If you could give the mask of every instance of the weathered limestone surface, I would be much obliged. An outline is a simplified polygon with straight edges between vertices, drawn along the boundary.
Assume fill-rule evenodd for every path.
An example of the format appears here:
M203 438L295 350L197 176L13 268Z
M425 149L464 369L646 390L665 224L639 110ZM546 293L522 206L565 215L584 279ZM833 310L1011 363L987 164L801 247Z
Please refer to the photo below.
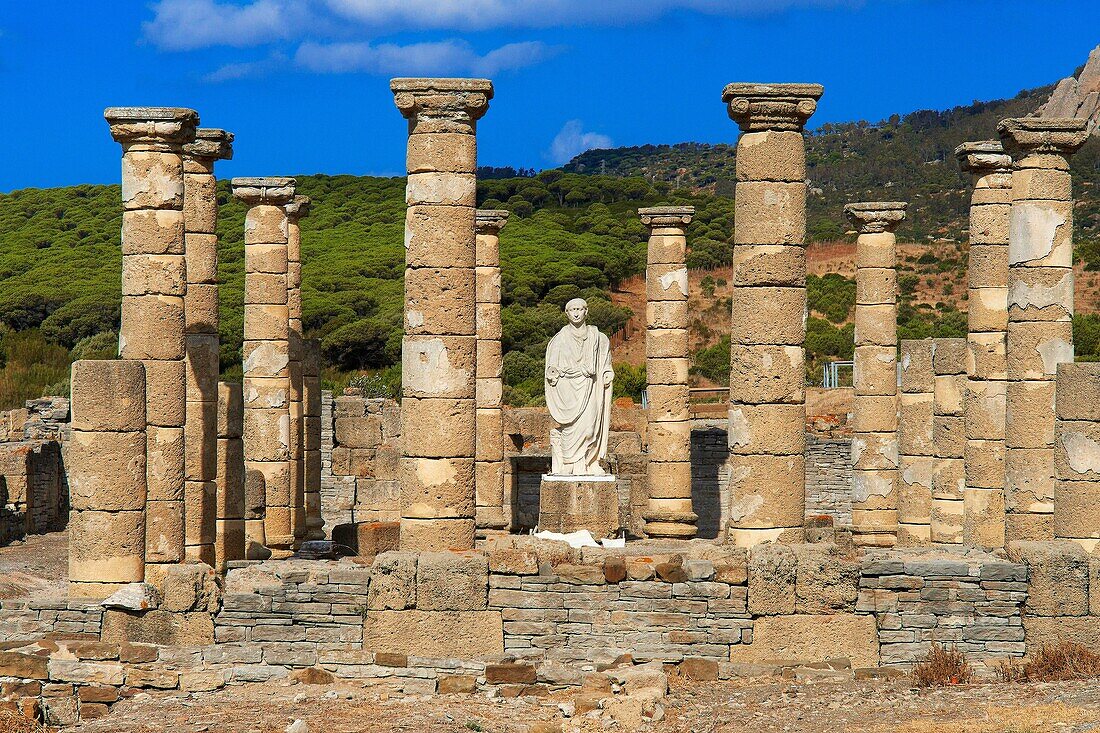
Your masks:
M320 375L321 365L320 340L308 339L303 342L303 418L306 528L308 540L319 540L325 537L325 518L322 514L321 500L322 478L322 395Z
M287 243L288 366L290 390L289 395L290 428L289 459L291 494L291 520L296 547L307 538L306 479L305 446L305 435L304 336L302 324L302 299L301 292L302 274L300 221L309 214L311 201L309 197L297 195L286 207L288 236ZM315 521L311 539L323 539L323 531L318 538Z
M144 581L145 565L145 508L147 492L145 368L139 360L91 361L74 361L71 373L73 409L73 430L68 452L70 516L69 521L69 594L74 597L106 598L124 584Z
M1012 198L1011 159L997 140L963 143L955 150L961 168L975 177L970 208L968 271L968 334L967 385L964 423L966 435L963 542L992 550L1004 546L1004 452L1007 382L1006 332L1008 321L1008 242Z
M940 338L934 340L933 366L935 371L933 433L936 461L932 477L932 497L931 538L934 543L961 544L963 540L965 474L964 459L966 445L964 408L967 381L966 370L967 340L959 338Z
M220 342L218 334L219 315L217 237L217 198L214 166L216 161L231 159L233 135L221 129L199 128L194 141L184 145L184 218L187 289L185 300L186 342L185 491L185 554L187 559L214 565L220 564L216 551L217 522L216 499L217 457L217 411Z
M292 512L294 492L291 473L291 406L290 333L288 263L289 222L286 207L294 200L296 181L292 178L236 178L232 180L233 194L249 206L245 226L245 306L243 354L243 440L246 476L246 558L262 558L269 551L278 557L290 556L295 541Z
M476 403L475 500L476 525L478 529L503 530L509 526L511 502L506 500L505 487L506 466L504 459L502 406L503 384L502 375L501 310L500 233L508 221L509 212L501 210L477 210L475 215L476 235L475 251L476 321L476 373L475 396Z
M598 481L585 477L576 477L575 481L564 478L544 476L541 480L539 502L539 526L541 530L568 533L586 529L597 539L617 536L621 527L617 486L614 480Z
M689 390L688 377L689 359L686 353L675 356L648 356L659 352L655 345L648 347L646 360L649 404L649 497L645 515L647 535L651 537L672 537L689 538L695 536L698 516L692 509L691 486ZM668 339L678 343L687 343L689 325L686 258L686 228L694 216L694 207L655 207L639 209L638 213L649 232L647 255L647 293L652 289L660 290L659 297L647 298L646 340ZM734 419L731 407L731 426Z
M766 271L776 275L760 279L753 267L736 267L732 303L730 416L729 542L747 547L766 541L801 541L805 507L805 425L804 356L806 304L805 267L806 174L803 129L824 90L817 84L767 84L733 83L724 88L722 98L742 132L737 147L734 248L735 262L746 263L760 256L773 259ZM767 390L738 377L738 363L773 363L775 378Z
M856 283L853 423L852 456L853 463L852 526L853 543L863 546L890 547L898 543L898 470L899 466L897 378L897 333L896 238L894 232L904 219L907 204L902 202L868 202L848 204L844 213L858 230Z
M1071 540L1082 546L1087 553L1092 553L1100 542L1100 363L1064 363L1057 366L1056 381L1055 468L1054 534L1057 539Z
M905 547L921 546L931 543L931 525L933 476L936 464L934 438L934 361L935 341L929 338L921 340L902 340L900 344L901 380L898 409L898 429L899 467L897 489L898 493L898 546Z
M243 440L243 397L241 384L219 382L216 425L217 441L215 568L224 574L228 562L245 559L245 470Z
M1015 162L1012 177L1012 201L1009 228L1008 322L1006 347L1007 363L1005 479L1006 541L1052 539L1055 485L1054 408L1054 383L1057 365L1073 361L1072 319L1073 311L1073 212L1069 160L1088 138L1084 120L1020 118L1004 120L997 126L1000 139Z
M185 557L185 496L186 340L185 297L187 293L187 267L184 210L185 196L183 146L195 139L198 115L191 109L148 107L114 107L104 111L113 138L123 146L122 175L123 224L122 233L123 279L119 354L124 359L142 360L145 366L147 455L147 499L144 522L146 578L157 585L167 565L182 562Z
M472 549L475 531L476 353L476 243L475 239L476 163L476 122L487 110L494 93L491 81L480 79L395 79L390 83L398 109L409 122L405 284L406 292L402 369L403 472L401 545L408 550Z

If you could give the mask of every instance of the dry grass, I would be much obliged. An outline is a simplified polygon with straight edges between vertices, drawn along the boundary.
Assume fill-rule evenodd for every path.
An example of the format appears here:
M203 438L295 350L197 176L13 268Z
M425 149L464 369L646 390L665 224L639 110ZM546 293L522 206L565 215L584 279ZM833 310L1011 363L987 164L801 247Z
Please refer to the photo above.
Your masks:
M45 729L36 721L29 720L21 715L10 710L0 709L0 733L44 733Z
M940 717L921 718L888 727L891 733L1053 733L1066 730L1068 726L1095 720L1095 714L1082 708L1058 703L1029 706L990 706L976 711L960 712L954 720L945 720Z
M1023 664L1007 662L1002 663L998 670L1001 680L1008 682L1046 682L1100 678L1100 655L1080 644L1069 642L1064 642L1054 645L1043 645L1039 651Z
M953 647L947 648L934 642L928 655L924 660L916 665L911 673L911 679L915 686L923 688L952 685L967 684L972 678L972 669L964 653Z

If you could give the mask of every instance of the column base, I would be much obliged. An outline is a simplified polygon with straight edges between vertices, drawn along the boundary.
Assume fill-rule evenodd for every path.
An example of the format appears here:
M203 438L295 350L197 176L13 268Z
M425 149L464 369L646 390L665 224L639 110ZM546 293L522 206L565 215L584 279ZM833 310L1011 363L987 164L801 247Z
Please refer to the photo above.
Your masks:
M853 528L852 535L852 544L858 547L887 548L898 546L898 536L896 532L892 531L859 531Z
M1054 539L1054 513L1045 514L1033 513L1007 513L1005 519L1005 544L1015 541L1049 541Z
M249 560L265 560L271 558L271 552L266 546L264 523L263 519L247 519L245 523L245 536L244 559Z
M644 529L646 536L653 538L677 538L682 539L695 537L697 533L697 527L698 515L691 511L691 499L673 499L651 498L645 511L642 516L646 523Z
M475 548L475 522L473 518L435 519L401 518L400 523L400 550L405 551L421 552L430 551L467 550Z
M540 487L539 516L538 526L541 531L551 531L565 534L587 529L596 540L617 536L621 528L617 484L615 476L597 477L570 477L543 475Z
M80 598L92 600L101 600L105 599L124 587L129 583L103 583L70 581L68 585L67 594L68 598Z
M749 549L759 544L769 543L788 544L799 544L805 540L805 532L804 527L774 528L738 528L730 526L727 530L726 543L738 547Z
M896 546L901 547L919 547L931 544L931 528L929 524L905 524L899 523Z

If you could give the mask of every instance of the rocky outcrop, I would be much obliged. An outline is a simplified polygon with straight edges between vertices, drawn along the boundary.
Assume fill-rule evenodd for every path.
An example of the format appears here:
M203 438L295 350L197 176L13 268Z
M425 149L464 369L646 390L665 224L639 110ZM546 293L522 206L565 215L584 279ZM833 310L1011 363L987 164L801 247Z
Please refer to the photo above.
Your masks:
M1087 120L1090 132L1095 133L1100 124L1100 45L1090 53L1088 61L1077 76L1065 78L1058 83L1050 98L1037 112L1038 116L1044 118L1064 118L1069 117Z

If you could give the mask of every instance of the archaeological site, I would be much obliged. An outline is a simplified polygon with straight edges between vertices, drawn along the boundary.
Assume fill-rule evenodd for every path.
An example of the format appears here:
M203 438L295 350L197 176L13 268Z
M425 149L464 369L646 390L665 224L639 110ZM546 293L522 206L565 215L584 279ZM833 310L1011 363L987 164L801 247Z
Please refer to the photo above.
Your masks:
M140 695L244 695L251 683L352 684L426 702L460 694L487 700L555 696L554 718L522 730L660 730L670 683L683 679L735 685L748 678L899 680L938 648L964 654L978 679L1063 641L1100 647L1100 362L1074 362L1074 191L1069 163L1091 134L1089 121L1074 114L1006 118L945 162L970 175L965 337L905 338L899 327L899 226L916 215L912 201L848 201L842 212L854 241L854 373L839 426L820 428L807 375L807 126L825 90L818 84L731 83L721 93L736 146L728 388L717 403L699 406L694 385L689 267L696 208L664 204L636 210L646 238L643 310L635 313L644 345L644 404L614 396L621 339L594 326L594 303L571 297L544 341L544 406L511 407L505 399L501 240L516 213L478 206L478 123L493 113L494 84L479 78L396 78L389 89L408 128L400 395L377 398L356 387L326 389L321 345L303 314L303 222L318 208L291 177L237 177L220 198L216 173L244 136L203 126L192 108L110 107L100 141L121 155L121 313L117 359L79 359L71 365L70 396L32 400L0 421L0 561L52 535L67 548L67 565L41 589L0 596L0 709L53 729L95 730ZM238 373L223 373L219 327L227 286L219 278L219 206L244 206L242 346Z

